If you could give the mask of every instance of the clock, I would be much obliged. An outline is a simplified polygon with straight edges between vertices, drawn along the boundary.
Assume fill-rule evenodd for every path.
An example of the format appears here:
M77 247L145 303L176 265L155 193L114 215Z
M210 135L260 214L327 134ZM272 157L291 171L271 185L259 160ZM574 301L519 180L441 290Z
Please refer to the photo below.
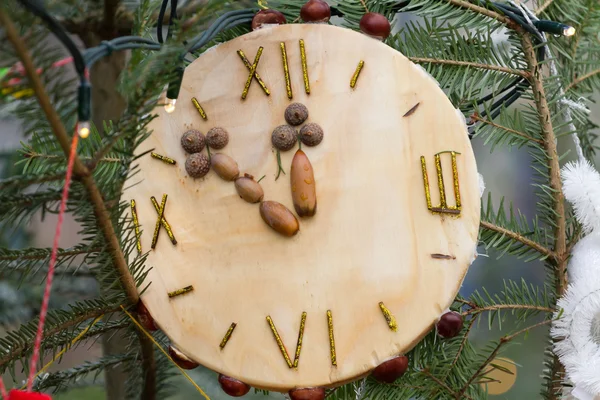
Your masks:
M474 257L478 234L480 203L476 163L462 117L430 76L400 53L371 37L343 28L321 24L293 24L262 28L210 49L186 68L176 108L171 114L158 107L150 136L139 148L137 153L154 152L139 158L139 171L125 197L135 201L135 220L139 225L139 245L147 257L149 287L142 295L143 302L158 325L182 355L213 370L258 388L280 391L309 387L332 387L365 375L384 362L409 351L433 326L437 319L451 304ZM210 149L210 155L225 154L236 162L242 177L248 173L264 192L258 203L245 202L236 191L236 183L221 178L213 171L196 180L185 171L189 155L181 146L182 135L191 129L206 133L214 127L228 132L228 144L220 150ZM288 151L273 149L272 132L286 122L285 111L292 102L307 106L307 121L321 126L324 138L315 146L302 145L303 160L297 168L310 167L317 208L313 215L298 216L290 172L301 141ZM264 215L267 202L275 202L285 217L297 221L297 229L285 233Z

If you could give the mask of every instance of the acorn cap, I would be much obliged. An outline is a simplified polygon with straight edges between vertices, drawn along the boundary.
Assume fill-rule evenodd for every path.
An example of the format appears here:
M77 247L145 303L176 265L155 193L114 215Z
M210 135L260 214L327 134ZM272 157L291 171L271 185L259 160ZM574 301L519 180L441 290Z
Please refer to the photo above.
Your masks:
M361 19L359 25L362 32L368 35L376 38L382 40L386 39L390 35L391 31L391 26L389 20L383 15L378 13L370 12L364 15Z
M274 129L272 133L272 143L274 147L281 151L287 151L293 148L297 141L297 134L296 130L292 127L288 125L281 125Z
M189 130L183 134L181 140L181 144L183 148L187 153L192 154L201 152L205 146L205 138L203 134L197 130L193 129Z
M276 10L270 9L263 9L258 12L252 19L251 26L253 31L259 29L264 25L277 25L286 24L286 19L283 13Z
M305 122L309 115L307 107L300 103L292 103L285 109L284 116L286 121L289 125L296 126L300 125Z
M320 144L323 139L324 135L322 128L318 124L314 123L308 123L302 127L299 134L300 139L302 143L310 147L316 146L316 145Z
M185 165L186 171L190 177L195 178L199 178L203 177L209 173L210 169L210 161L207 155L200 153L196 153L190 155L187 159Z
M328 22L331 16L331 11L330 7L328 3L322 0L309 0L301 7L300 15L303 21L311 23Z
M229 138L228 132L224 128L218 127L214 127L209 130L206 135L206 141L209 147L213 148L218 150L224 148L228 144Z

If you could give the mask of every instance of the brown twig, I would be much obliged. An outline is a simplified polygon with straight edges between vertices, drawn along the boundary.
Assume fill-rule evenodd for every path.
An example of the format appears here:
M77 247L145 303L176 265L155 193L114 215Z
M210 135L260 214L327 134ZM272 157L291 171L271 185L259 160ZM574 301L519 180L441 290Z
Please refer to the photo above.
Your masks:
M453 396L458 396L458 393L451 388L444 382L432 374L426 369L425 369L421 371L424 375L428 377L448 392ZM471 397L467 395L463 395L462 399L472 399Z
M474 4L464 0L446 0L451 4L459 7L464 8L483 15L494 19L518 31L522 30L512 20L505 16L496 12L480 6Z
M580 76L575 79L565 88L565 92L568 91L579 84L587 79L591 78L593 76L600 74L600 68Z
M513 231L486 221L481 221L480 224L482 228L494 231L502 234L512 239L520 242L552 260L556 260L556 254L551 250L540 244L517 233Z
M523 138L527 140L535 142L542 145L545 144L543 140L532 137L522 132L520 132L511 128L503 126L485 118L481 118L478 114L474 114L470 116L470 120L479 122L501 129Z
M510 335L503 336L499 341L498 344L481 366L477 370L470 378L463 387L457 394L458 395L457 399L462 399L465 392L474 380L478 378L482 373L488 364L493 361L496 357L502 346L509 342L519 335L537 327L549 324L554 320L548 319L538 323L534 324L518 331Z
M460 313L464 316L478 314L485 312L495 311L505 309L523 309L540 311L544 312L553 313L555 309L547 307L531 305L515 304L499 304L490 306L482 307L476 307Z
M359 0L363 6L365 10L366 13L370 12L369 11L367 6L364 0Z
M477 315L475 315L469 322L469 324L465 333L463 336L462 340L456 355L451 364L450 368L448 368L448 372L446 376L447 377L450 372L454 367L457 363L461 355L465 345L468 339L469 334L477 319Z
M554 0L546 0L544 3L535 10L535 14L538 15L540 14L553 3Z
M106 32L111 38L117 34L114 32L115 26L115 20L118 8L120 4L120 0L104 0L104 7L103 24Z
M107 251L113 260L113 264L119 275L120 281L128 300L132 304L136 304L139 299L136 283L130 273L126 259L120 247L119 241L112 223L112 219L94 179L87 168L76 155L74 161L74 172L80 179L88 194L93 210L98 228L100 229L106 242ZM6 36L13 46L24 67L31 86L35 93L38 101L54 133L66 156L70 153L70 138L56 111L53 107L34 65L31 57L23 41L9 17L0 8L0 22L5 28ZM156 376L153 345L143 334L138 334L142 350L144 371L146 380L143 391L144 399L155 400L155 390Z
M418 57L408 57L412 62L419 63L425 63L469 67L478 69L482 69L500 72L523 77L528 79L529 75L526 71L520 70L516 70L511 68L500 66L495 65L462 61L443 59L428 58Z

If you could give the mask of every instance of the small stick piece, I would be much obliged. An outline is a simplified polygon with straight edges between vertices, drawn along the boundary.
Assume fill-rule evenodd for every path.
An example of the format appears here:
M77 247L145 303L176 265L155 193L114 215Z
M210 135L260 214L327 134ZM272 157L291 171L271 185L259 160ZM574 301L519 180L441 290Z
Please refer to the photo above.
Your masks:
M288 61L287 56L286 47L284 42L280 42L280 45L282 57L282 61L285 78L286 84L286 89L288 98L291 99L293 98L293 94L292 89L290 77L288 65Z
M361 60L358 64L358 65L351 79L350 83L350 87L354 89L355 87L360 74L365 64L363 60Z
M258 49L258 50L253 63L250 69L250 72L243 91L242 95L242 99L246 99L252 80L254 76L263 51L263 47L261 45Z
M303 75L305 90L306 94L310 94L310 85L308 73L307 60L305 48L305 44L303 39L300 39L299 42L301 57L301 59Z
M136 203L134 199L132 199L130 203L131 204L131 208L132 216L134 224L136 237L136 244L138 252L138 254L142 254L142 250L141 239L140 235L139 222L136 207Z
M205 120L207 120L207 115L206 113L198 101L195 97L192 97L191 101L199 113L201 117Z
M385 306L383 302L379 302L379 306L388 325L391 330L395 332L397 331L397 324L396 319L389 309Z
M262 80L259 74L255 70L254 77L263 90L266 95L269 96L270 92L266 85ZM246 67L250 72L252 68L252 67L251 63L249 61L242 50L238 50L237 52Z
M194 286L190 285L183 288L168 293L169 298L171 298L182 295L189 292L193 291L193 287Z
M223 349L226 345L230 338L233 332L237 325L236 323L231 323L231 324L222 340L220 344L220 348Z
M436 259L455 260L456 258L455 256L443 254L437 253L433 253L435 254L431 254L431 258Z
M300 328L299 333L297 344L293 366L295 368L297 368L299 363L299 359L301 351L303 336L307 314L306 312L303 312L301 318Z
M151 157L162 161L167 164L172 165L176 165L176 161L168 157L160 155L160 154L153 152L151 152Z
M163 214L163 217L161 221L162 226L164 227L173 245L177 245L177 241L175 238L170 225L166 219ZM160 207L155 197L153 195L151 198L152 203L154 206L157 213L160 209Z
M331 362L333 366L337 366L334 335L332 314L331 310L327 310L328 327L329 333L330 348L330 352Z
M419 102L416 104L403 115L403 117L407 117L413 114L416 110L420 104L420 102Z
M266 319L269 325L274 337L281 352L289 368L293 368L293 364L288 354L284 344L281 338L278 333L276 328L270 316L267 316Z
M166 205L167 198L167 194L163 194L162 201L158 211L158 216L154 231L152 243L151 247L153 250L156 246L160 230L161 222L163 218L164 214L164 210Z

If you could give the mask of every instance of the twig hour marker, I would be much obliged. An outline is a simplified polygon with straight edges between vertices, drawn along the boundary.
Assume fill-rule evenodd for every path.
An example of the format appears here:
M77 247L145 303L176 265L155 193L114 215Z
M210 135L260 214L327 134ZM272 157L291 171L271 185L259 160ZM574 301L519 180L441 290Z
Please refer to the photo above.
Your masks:
M310 83L308 74L307 57L306 58L305 44L303 39L300 39L299 42L301 56L301 60L303 75L305 90L306 94L310 94Z
M221 342L219 347L222 349L225 347L229 340L233 332L237 325L236 323L231 323L231 324L223 338Z
M420 102L419 102L416 104L403 115L403 117L407 117L413 114L416 110L420 104Z
M246 82L241 98L246 99L248 92L254 76L263 51L263 47L261 46L260 45L257 52L253 63L250 69L249 75Z
M354 89L357 83L357 81L364 66L365 63L362 59L358 64L356 69L351 79L350 83L350 87Z
M138 252L138 254L142 254L142 247L140 233L139 222L136 207L136 203L134 199L132 199L130 203L135 232L136 238L136 245Z
M270 95L270 92L266 85L262 80L259 74L255 70L254 77L257 82L261 87L265 94L268 96ZM252 68L252 65L247 58L242 50L238 50L237 53L240 57L246 67L250 72Z
M205 111L198 101L195 97L191 97L193 98L191 100L194 106L197 110L201 117L205 120L207 120L207 115Z
M425 156L421 156L421 163L423 176L423 180L426 198L427 208L434 213L442 213L460 215L461 211L461 204L456 155L461 154L454 151L444 151L434 155L434 159L436 167L437 176L440 198L440 202L439 206L433 206L431 200L431 196ZM453 184L456 206L448 206L446 201L445 188L442 171L441 159L440 155L446 153L450 153L451 157L453 177Z
M303 312L301 318L299 333L298 338L293 366L295 368L297 368L299 363L299 359L301 351L303 336L307 314L306 312Z
M291 83L289 71L287 55L285 43L284 42L280 42L281 53L282 57L282 62L284 73L286 85L287 98L292 99L293 95Z
M397 323L396 319L389 309L385 306L383 302L379 302L379 306L386 321L390 329L395 332L397 331Z
M159 160L162 161L167 164L172 165L176 165L176 161L168 157L160 155L160 154L153 152L151 152L151 157Z
M185 287L168 293L169 298L171 298L179 296L189 292L193 291L193 286L191 285Z
M171 226L163 215L161 222L162 225L165 229L173 245L177 245L177 241L173 234ZM151 196L151 201L154 207L157 212L159 211L160 207L155 197Z
M281 352L289 368L293 368L293 364L290 358L283 342L275 326L271 317L267 315L266 319L269 325L274 337Z
M335 343L334 335L333 322L332 314L331 310L327 310L328 328L329 337L330 345L330 352L331 362L333 366L337 366Z
M451 255L442 254L438 253L433 253L435 254L431 254L431 258L435 259L454 260L456 259L456 257Z
M160 206L158 210L158 216L153 236L151 248L154 249L156 246L160 230L161 223L164 215L164 210L166 206L167 196L167 194L163 194L162 201Z

